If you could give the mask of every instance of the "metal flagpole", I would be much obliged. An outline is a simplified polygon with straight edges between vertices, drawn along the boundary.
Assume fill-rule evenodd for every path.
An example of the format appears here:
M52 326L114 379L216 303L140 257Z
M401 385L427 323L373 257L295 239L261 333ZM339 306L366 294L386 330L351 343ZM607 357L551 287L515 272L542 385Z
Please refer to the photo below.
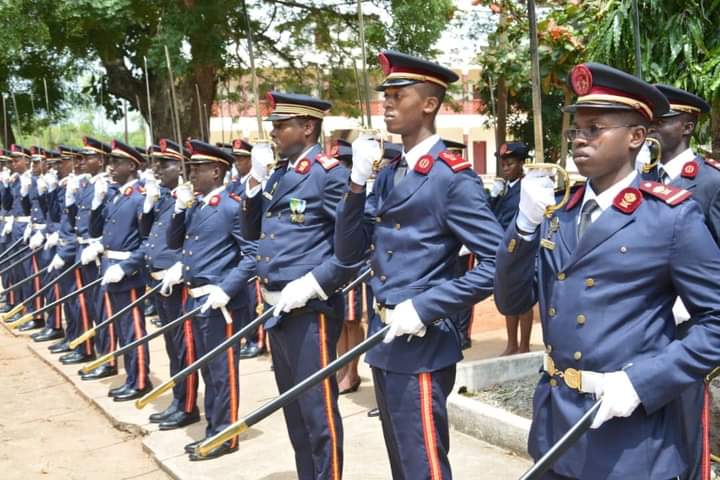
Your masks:
M535 4L535 0L528 0L527 4L529 21L530 48L532 67L532 97L534 128L535 152L535 163L543 163L544 159L542 120L542 105L541 100L539 60L538 49L537 26Z
M368 77L367 60L364 26L364 17L362 7L362 0L357 0L357 7L359 27L360 44L362 55L362 66L364 76L365 100L366 127L371 130L372 128L370 97L369 76Z
M150 144L152 145L154 142L154 134L152 114L152 106L149 79L147 62L147 58L143 56L144 64L145 79L147 102L148 118L148 122L150 130Z

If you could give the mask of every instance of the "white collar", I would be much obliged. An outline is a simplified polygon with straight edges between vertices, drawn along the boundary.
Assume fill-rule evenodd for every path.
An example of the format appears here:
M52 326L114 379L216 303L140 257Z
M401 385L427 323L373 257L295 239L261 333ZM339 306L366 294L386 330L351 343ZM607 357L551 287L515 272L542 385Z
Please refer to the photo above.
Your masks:
M437 134L433 134L416 145L406 152L403 147L403 155L407 164L408 172L414 169L415 165L420 158L421 157L429 152L432 147L440 140L440 136Z
M203 206L207 204L207 199L209 199L225 190L225 185L221 185L223 186L218 187L210 192L208 194L201 197L200 200L202 202Z
M250 176L250 172L245 175L241 177L240 176L239 184L245 184L245 183L249 177Z
M306 155L317 145L313 145L307 149L300 155L292 163L288 162L288 170L293 169L294 169L297 163L302 159L306 157Z
M90 174L85 174L88 175L88 181L93 184L106 173L103 171L101 171L101 172L93 176L90 176Z
M629 186L634 180L637 175L637 171L633 169L628 175L610 187L600 194L596 194L592 188L591 184L588 180L583 199L580 212L589 200L594 199L597 203L601 213L603 212L612 205L614 199L620 191Z
M694 160L695 156L691 149L688 148L672 159L666 163L661 165L658 165L658 169L662 168L672 180L676 179L682 172L683 166L688 162Z
M139 179L135 178L129 181L121 187L119 191L123 191L128 187L134 185L138 180Z
M508 183L508 189L513 187L522 177L518 177L513 181Z

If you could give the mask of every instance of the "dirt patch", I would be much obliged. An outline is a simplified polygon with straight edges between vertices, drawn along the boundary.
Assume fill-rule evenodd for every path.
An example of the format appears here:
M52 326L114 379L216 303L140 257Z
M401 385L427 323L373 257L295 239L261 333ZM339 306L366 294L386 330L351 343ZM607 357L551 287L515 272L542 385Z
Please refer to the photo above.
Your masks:
M465 395L479 401L508 411L525 418L532 419L532 398L538 379L538 375L534 374L514 381L506 382L502 384L489 386L476 392L466 392Z

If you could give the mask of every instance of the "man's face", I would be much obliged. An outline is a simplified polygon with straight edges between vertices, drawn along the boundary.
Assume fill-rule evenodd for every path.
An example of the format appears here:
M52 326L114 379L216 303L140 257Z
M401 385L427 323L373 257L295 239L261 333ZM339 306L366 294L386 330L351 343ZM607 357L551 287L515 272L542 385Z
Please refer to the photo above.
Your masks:
M87 173L91 175L96 175L102 170L103 166L101 158L99 155L94 154L92 155L82 155L80 159L80 169L81 173Z
M422 127L423 121L424 106L426 102L417 84L404 87L389 87L384 90L384 117L388 131L395 134L409 134L417 131Z
M250 171L251 167L251 159L250 155L234 155L235 160L234 163L235 167L237 170L240 177L247 175Z
M675 152L681 145L686 135L690 136L695 125L683 114L674 116L656 119L652 125L648 132L648 136L654 138L660 142L663 151Z
M312 133L312 126L311 122L305 121L301 118L293 118L288 120L272 121L273 128L270 134L272 139L276 144L281 158L293 157L300 154L305 148L306 136Z
M46 165L44 160L34 160L31 164L31 172L33 176L39 176L45 173L46 169Z
M28 160L23 156L14 156L12 162L12 169L14 173L23 174L27 170L28 166Z
M192 164L190 167L190 180L193 185L194 190L203 194L207 194L218 186L222 184L222 179L224 175L222 168L215 163L205 163L201 164Z
M110 162L111 168L111 177L113 181L121 185L129 181L136 171L137 167L134 161L123 157L111 156Z
M506 157L501 159L502 177L511 182L522 176L523 172L523 162L521 159L514 157Z
M72 173L73 169L74 163L73 159L68 158L64 158L57 164L58 168L59 178L63 178Z
M632 122L622 112L588 108L579 108L575 114L573 128L584 130L590 138L586 138L582 135L578 135L572 142L573 159L581 175L590 178L602 177L618 171L628 164L632 158L631 150L638 150L646 138L646 128L638 125L631 126Z
M172 160L160 159L155 161L154 170L158 177L162 186L169 188L174 188L178 185L178 181L180 174L180 165L178 161Z

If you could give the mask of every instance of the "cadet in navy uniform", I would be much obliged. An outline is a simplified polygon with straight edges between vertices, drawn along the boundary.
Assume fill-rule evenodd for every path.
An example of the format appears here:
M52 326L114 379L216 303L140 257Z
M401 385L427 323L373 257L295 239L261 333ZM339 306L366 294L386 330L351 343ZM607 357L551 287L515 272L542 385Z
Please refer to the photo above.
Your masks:
M175 201L172 195L172 190L177 187L182 170L181 162L190 160L189 153L170 140L160 139L160 145L150 147L149 151L159 183L148 181L145 185L146 194L141 221L142 236L148 236L144 246L145 258L150 277L155 285L163 280L170 270L174 269L176 274L182 274L181 249L169 247L167 241L167 229L174 211ZM184 427L200 420L197 404L198 374L194 373L174 385L172 402L164 411L150 415L150 423L159 423L159 430L169 430ZM192 319L186 319L181 326L165 333L165 346L169 359L170 375L173 376L183 368L196 360L195 329ZM187 293L182 284L178 284L154 296L156 308L161 325L165 325L181 316Z
M649 135L661 143L661 157L656 168L643 174L644 179L658 181L676 187L685 189L693 193L692 199L699 203L705 215L705 221L717 244L720 231L720 163L711 159L705 160L690 149L690 141L701 114L709 112L710 107L702 98L678 88L657 83L656 87L664 94L670 104L670 111L653 122ZM686 391L683 396L683 406L685 410L685 420L689 439L695 439L692 447L695 457L692 467L683 478L700 479L703 449L701 422L704 396L704 384L700 381L697 386ZM679 328L680 336L684 335L692 322L686 323L691 317L679 298L673 309ZM709 404L704 407L709 410Z
M6 208L4 199L6 187L4 186L9 182L10 174L10 170L8 164L11 160L11 151L4 149L0 149L0 164L2 168L0 172L0 252L5 252L7 248L11 246L9 234L5 233L6 218L10 215ZM2 300L2 305L0 308L0 313L5 313L10 310L9 293L4 290L0 294L0 300ZM9 287L8 274L4 273L1 277L3 288Z
M72 174L74 161L72 155L64 155L63 150L51 151L46 163L50 169L43 178L48 187L47 198L47 228L42 232L38 232L34 235L42 235L43 249L50 259L48 263L48 271L42 276L44 285L53 281L58 273L49 267L55 257L57 246L60 241L60 234L62 214L64 207L64 188L60 187L60 182L66 182L68 175ZM68 323L68 316L62 314L63 306L59 305L48 313L44 329L32 335L32 339L37 342L44 342L64 338L65 334L62 324L63 316ZM47 302L52 302L62 297L63 285L72 285L72 275L67 275L54 284L46 296Z
M248 239L258 239L257 273L262 282L264 301L275 308L275 316L264 323L270 339L275 378L280 392L284 392L311 374L330 363L336 357L336 348L343 322L343 298L335 291L350 279L355 269L342 266L334 256L333 239L336 207L342 195L349 172L337 160L324 156L318 143L324 116L331 106L329 102L305 95L270 92L267 96L273 110L268 120L273 122L272 139L276 144L281 161L270 175L268 169L275 159L268 143L255 143L252 152L252 167L243 202L244 232ZM343 429L337 405L338 383L333 376L307 392L295 402L284 408L284 417L295 453L296 470L299 479L341 479L343 464Z
M100 239L92 237L90 230L91 210L95 186L99 182L103 182L106 175L103 171L105 159L112 149L110 145L89 137L84 137L78 168L82 172L66 185L65 204L68 219L74 228L76 237L76 246L61 247L58 251L58 255L68 266L80 260L82 266L75 270L75 289L79 289L98 278L100 262L98 258L103 249ZM98 287L93 287L78 295L73 299L78 305L80 334L90 329L93 321L98 323L102 320L99 312L104 308L103 296ZM94 346L98 353L106 354L115 349L116 341L116 327L114 324L98 331L94 338ZM73 364L86 362L94 358L93 349L86 346L59 358L62 363ZM116 360L112 361L99 367L88 373L81 373L81 379L92 380L104 378L117 374Z
M184 281L189 293L186 310L191 310L200 304L204 307L194 320L196 335L197 357L201 356L233 334L247 318L247 283L254 273L256 245L242 237L239 197L227 191L223 182L234 158L223 150L195 139L191 143L190 179L193 185L183 183L174 190L176 201L167 236L168 248L181 248L184 268L180 273L171 270L164 276L162 289L166 291L171 287ZM203 367L201 371L205 385L205 412L207 420L206 437L214 436L237 420L239 385L237 347L233 347ZM205 458L195 454L195 448L203 439L186 445L185 450L193 461L216 458L236 450L238 441L236 437L213 450ZM236 282L228 282L226 278L235 266ZM193 188L201 194L194 199Z
M369 251L373 272L370 283L377 305L370 327L370 335L387 323L390 327L383 344L368 352L366 360L372 367L377 402L394 479L451 478L448 419L446 401L455 381L455 365L461 358L462 335L450 316L477 303L492 293L496 249L501 239L502 231L489 207L481 180L462 157L450 152L435 131L435 117L442 104L448 84L458 80L454 72L437 64L397 52L385 51L378 56L386 78L377 89L384 92L385 119L388 131L402 136L403 156L379 172L366 206L366 181L370 177L378 146L372 139L362 136L353 143L353 166L349 190L339 206L335 243L338 258L345 263L357 262ZM463 243L477 258L477 266L461 277L456 277L456 259Z
M581 64L572 70L568 80L578 99L568 110L575 113L574 127L567 132L576 166L589 182L577 191L567 206L546 220L545 208L555 202L553 182L539 172L530 172L522 182L518 218L510 227L498 252L495 300L501 312L512 315L525 311L539 300L546 351L543 374L535 392L529 451L533 459L542 456L600 397L603 401L590 429L557 461L546 478L619 479L672 479L684 473L692 459L682 424L681 393L701 380L720 360L720 257L698 203L690 200L691 191L640 179L634 168L635 157L644 143L650 122L667 112L670 105L659 90L637 78L602 64ZM683 339L678 337L671 306L679 295L693 316L694 326Z
M144 201L144 189L139 185L138 170L144 165L144 160L137 150L114 139L110 155L111 179L118 187L109 192L107 180L103 178L95 182L91 206L90 235L94 238L102 238L98 253L102 255L101 265L102 281L102 310L101 320L105 320L124 307L136 301L144 291L146 282L140 225L140 218ZM126 378L124 384L111 390L109 394L117 402L133 400L142 396L153 388L149 378L149 352L145 344L123 355ZM112 322L121 346L144 337L146 333L144 312L141 305L136 305Z

